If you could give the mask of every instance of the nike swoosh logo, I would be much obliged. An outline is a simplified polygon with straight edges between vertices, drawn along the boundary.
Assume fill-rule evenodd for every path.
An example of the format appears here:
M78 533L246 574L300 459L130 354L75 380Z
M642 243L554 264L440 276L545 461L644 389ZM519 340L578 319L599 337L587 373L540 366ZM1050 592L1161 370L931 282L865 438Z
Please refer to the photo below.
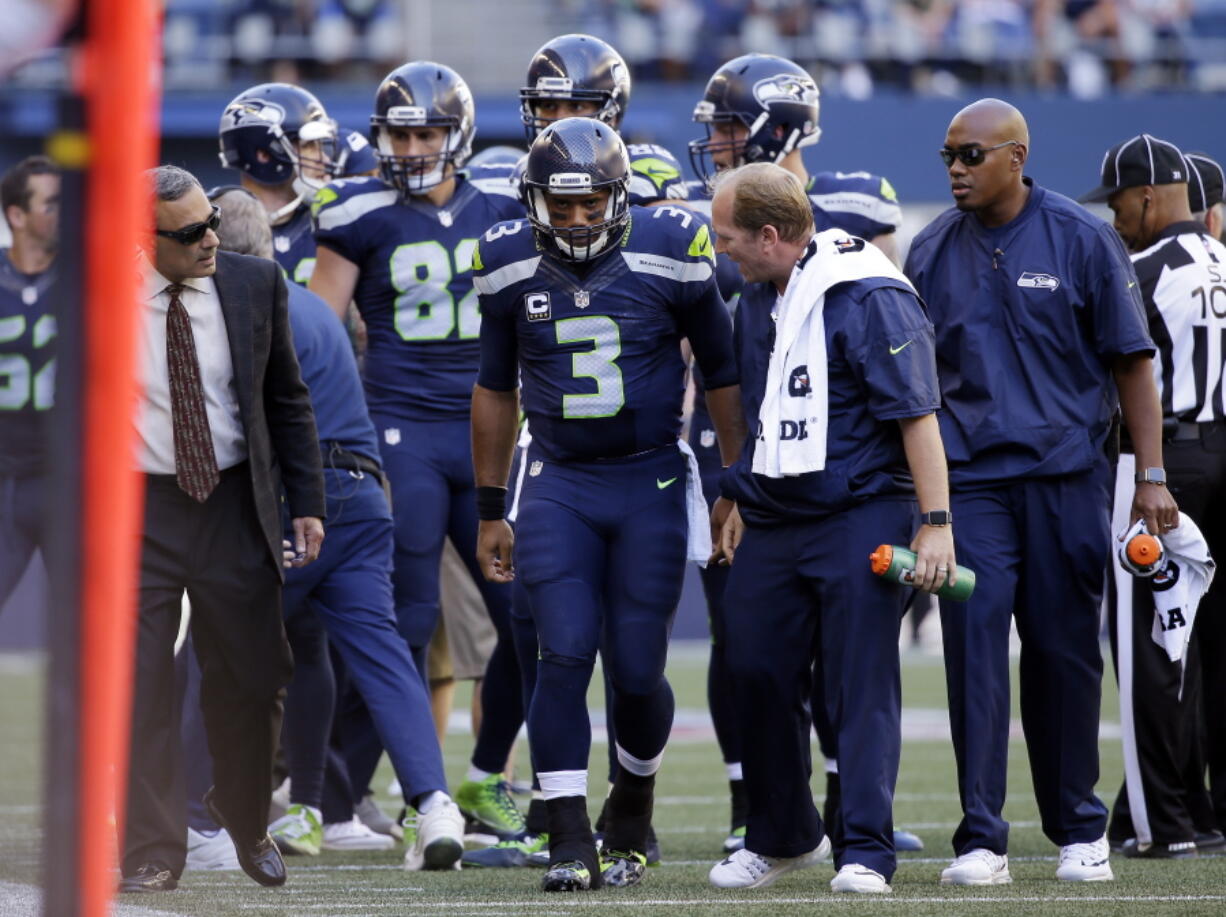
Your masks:
M900 346L896 348L892 347L889 348L891 355L895 355L899 353L911 344L913 343L913 340L908 340L907 342Z
M1135 281L1130 281L1128 284L1127 288L1130 289L1137 284L1136 283Z
M657 479L656 483L659 490L665 489L675 482L678 478L674 477L669 479L661 481L660 479Z

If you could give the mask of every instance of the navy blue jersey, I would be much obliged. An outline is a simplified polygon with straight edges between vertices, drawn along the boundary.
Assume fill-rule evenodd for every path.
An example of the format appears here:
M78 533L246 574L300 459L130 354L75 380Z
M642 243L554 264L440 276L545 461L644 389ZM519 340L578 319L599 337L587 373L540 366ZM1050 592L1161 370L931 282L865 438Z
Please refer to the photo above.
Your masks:
M53 406L55 385L55 362L52 342L56 335L56 320L47 294L54 281L54 268L33 276L23 273L12 264L7 249L0 249L0 475L29 475L43 472L45 459L44 426L45 413Z
M509 184L487 176L484 169L479 176L459 175L453 196L441 209L416 196L406 203L396 189L377 178L357 178L331 183L317 194L313 207L317 221L316 240L360 268L354 298L367 329L368 348L365 363L365 387L371 413L412 420L467 418L478 365L481 316L472 283L472 261L478 238L497 222L522 215L522 207Z
M886 178L866 172L822 172L811 175L805 189L813 206L816 232L836 227L867 240L897 231L901 224L902 216L896 192Z
M632 205L645 205L662 200L683 200L689 197L688 183L683 179L680 163L670 151L656 144L627 144L631 170L629 190L629 198Z
M328 519L333 523L343 516L347 520L390 517L390 510L381 490L359 487L348 469L331 467L337 464L333 445L379 463L380 454L375 429L367 412L356 362L346 329L324 300L304 287L288 284L289 319L303 380L309 389L317 427L325 474Z
M306 286L314 269L316 257L316 245L310 204L303 202L286 222L271 227L273 240L274 258L292 282Z
M583 268L541 251L526 219L494 226L481 240L474 284L480 294L482 314L480 385L496 391L513 390L522 379L523 406L535 444L549 459L569 461L630 455L676 442L680 429L685 370L679 344L687 337L711 387L735 385L737 378L727 311L715 281L714 254L708 225L686 209L666 207L632 208L631 222L617 247Z
M1031 194L1021 213L1005 226L987 229L975 215L950 208L915 237L905 269L926 304L937 331L937 358L942 390L941 430L954 485L986 485L1018 478L1063 475L1089 470L1099 461L1118 397L1109 368L1115 355L1153 352L1140 291L1130 260L1114 230L1079 205L1026 179Z
M818 517L844 510L871 497L914 493L897 420L934 413L940 405L934 353L934 331L916 296L892 279L874 278L835 287L826 294L823 313L828 356L828 414L826 466L823 471L775 479L751 473L756 437L748 436L741 458L724 474L723 494L737 501L743 517L751 524L768 524ZM758 430L758 412L763 398L775 330L774 315L779 298L772 284L747 284L736 314L736 342L748 430Z
M813 208L815 232L836 228L868 240L897 231L901 227L902 215L896 192L886 178L866 172L822 172L811 175L806 184L806 192ZM691 205L709 215L710 207L709 192L703 182L687 182Z

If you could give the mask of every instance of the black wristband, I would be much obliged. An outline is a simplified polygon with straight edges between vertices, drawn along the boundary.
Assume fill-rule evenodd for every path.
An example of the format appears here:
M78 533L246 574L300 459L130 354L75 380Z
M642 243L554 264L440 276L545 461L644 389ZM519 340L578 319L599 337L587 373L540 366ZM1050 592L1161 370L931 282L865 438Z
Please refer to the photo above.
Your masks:
M507 488L495 486L477 486L476 490L477 518L482 521L495 521L505 518L506 512L506 504Z

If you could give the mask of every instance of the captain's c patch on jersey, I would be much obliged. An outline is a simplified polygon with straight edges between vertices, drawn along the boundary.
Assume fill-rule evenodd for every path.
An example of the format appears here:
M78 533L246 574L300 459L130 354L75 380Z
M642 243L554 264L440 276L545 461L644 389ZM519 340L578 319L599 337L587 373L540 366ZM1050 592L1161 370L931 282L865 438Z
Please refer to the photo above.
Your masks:
M548 321L551 317L550 293L546 292L537 292L535 293L528 293L524 295L525 314L528 321Z

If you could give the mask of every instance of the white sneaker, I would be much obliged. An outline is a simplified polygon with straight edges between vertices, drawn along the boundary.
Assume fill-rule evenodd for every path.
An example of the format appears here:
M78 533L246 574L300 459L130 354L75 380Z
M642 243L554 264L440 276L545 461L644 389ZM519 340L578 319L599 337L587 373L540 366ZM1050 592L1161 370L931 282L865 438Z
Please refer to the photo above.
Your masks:
M286 777L277 788L273 791L270 802L269 823L275 822L285 815L291 803L290 794L290 778Z
M355 807L354 812L366 826L377 833L388 835L400 841L403 837L403 827L383 811L375 800L373 794L367 794Z
M873 893L879 894L892 892L892 888L886 881L884 876L877 872L859 864L845 864L839 871L830 884L832 891L836 892Z
M350 821L324 824L322 849L327 850L352 851L357 850L389 850L396 844L394 838L371 831L355 814Z
M941 885L995 885L1012 883L1012 879L1009 872L1007 855L998 855L986 848L975 848L955 858L947 868L942 871L940 881Z
M188 827L186 870L235 870L240 869L233 841L225 829L219 829L211 834L205 834Z
M709 873L709 882L717 888L759 888L771 885L786 873L814 865L830 855L831 843L828 837L824 837L818 847L804 855L788 858L777 858L760 855L746 848L733 852L730 856L713 866Z
M464 850L464 817L455 802L448 797L435 802L426 814L409 815L405 827L405 843L410 845L404 857L404 869L409 870L432 870L461 869L460 859Z
M1105 835L1094 842L1065 845L1061 849L1058 867L1056 873L1057 879L1068 881L1112 881L1114 877L1109 861L1109 846Z

